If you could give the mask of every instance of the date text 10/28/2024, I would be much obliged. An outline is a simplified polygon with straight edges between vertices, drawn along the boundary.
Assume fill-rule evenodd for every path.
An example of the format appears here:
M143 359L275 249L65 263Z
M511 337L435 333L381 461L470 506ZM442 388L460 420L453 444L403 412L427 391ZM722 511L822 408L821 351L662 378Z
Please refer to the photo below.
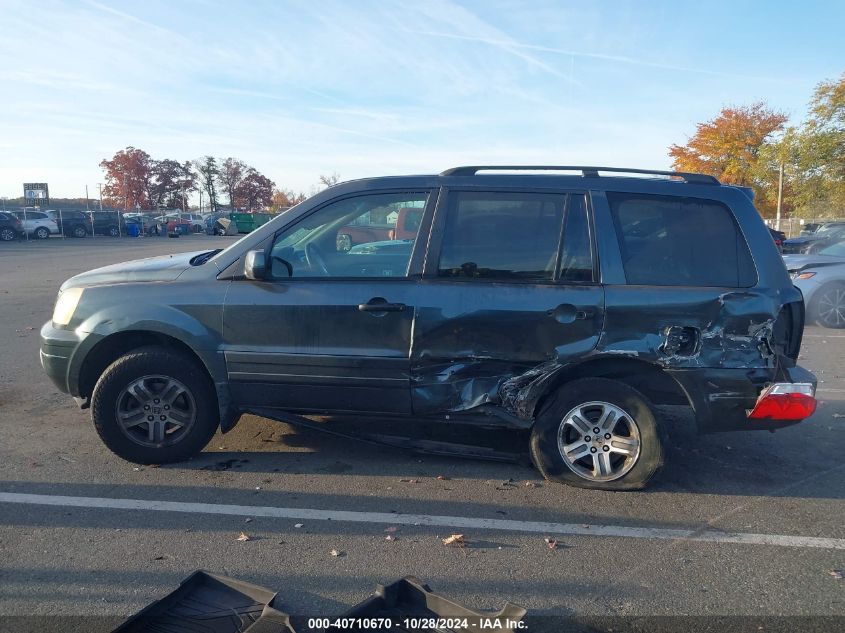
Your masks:
M461 617L455 618L439 618L413 617L396 620L389 618L371 617L373 618L312 618L308 620L308 627L312 629L353 630L389 630L393 629L411 631L444 630L459 630L476 631L487 630L494 631L527 630L527 623L523 621L492 617L470 618Z

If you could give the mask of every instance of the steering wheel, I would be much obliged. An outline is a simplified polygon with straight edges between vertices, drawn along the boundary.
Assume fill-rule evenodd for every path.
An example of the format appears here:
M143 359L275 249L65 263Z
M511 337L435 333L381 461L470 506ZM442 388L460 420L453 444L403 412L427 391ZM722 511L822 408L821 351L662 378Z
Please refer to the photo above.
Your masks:
M317 246L313 242L309 242L305 248L305 256L307 264L311 270L318 270L325 276L330 276L324 257Z

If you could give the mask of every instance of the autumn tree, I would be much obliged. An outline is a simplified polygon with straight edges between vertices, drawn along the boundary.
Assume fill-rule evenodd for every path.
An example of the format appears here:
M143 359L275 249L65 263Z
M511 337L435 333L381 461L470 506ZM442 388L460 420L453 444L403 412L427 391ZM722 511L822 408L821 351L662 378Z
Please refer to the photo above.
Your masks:
M237 199L243 202L244 207L250 210L262 209L271 205L275 188L275 183L271 180L253 168L248 168L236 191Z
M142 150L130 146L123 150L118 151L111 159L104 159L100 162L100 166L105 172L105 185L103 189L103 195L108 204L115 207L148 209L152 208L150 193L152 187L154 162L148 153Z
M229 199L229 203L233 210L237 208L237 193L240 186L250 168L242 161L232 157L228 157L222 161L217 179L220 186L226 193Z
M754 189L758 208L766 215L771 215L774 209L772 192L776 184L776 177L759 165L761 154L767 145L775 141L774 135L782 131L787 120L786 115L768 108L763 102L744 107L725 107L714 119L697 125L696 132L685 145L672 145L669 150L675 169L679 171L698 172L714 175L725 183L749 186Z
M219 169L216 159L211 156L206 156L193 162L196 171L200 188L207 194L212 214L216 212L218 206L216 185L219 173Z
M194 189L194 176L190 162L180 163L170 158L152 162L152 175L149 193L152 208L179 208L183 207L184 198Z
M782 153L789 181L795 192L794 199L797 214L806 217L836 217L845 212L845 72L839 79L822 83L817 86L811 99L808 118L800 127L790 129L784 140Z
M306 195L302 192L296 193L292 190L280 190L275 190L271 199L271 211L277 213L283 209L289 208L298 204L306 199Z

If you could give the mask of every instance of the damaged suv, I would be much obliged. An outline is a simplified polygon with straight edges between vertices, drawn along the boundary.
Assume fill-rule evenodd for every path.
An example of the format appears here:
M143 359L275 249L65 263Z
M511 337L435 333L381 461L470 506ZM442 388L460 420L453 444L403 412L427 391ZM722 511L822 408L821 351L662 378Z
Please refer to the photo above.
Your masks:
M218 428L228 432L244 412L289 421L310 414L358 414L478 425L479 429L501 426L530 431L530 455L545 478L584 487L618 490L642 488L663 463L667 420L660 418L654 405L679 404L691 406L700 432L780 428L811 416L815 408L815 376L796 365L804 322L804 303L749 195L706 175L588 167L455 167L438 175L373 178L339 184L300 204L223 250L153 258L105 267L72 277L62 285L52 319L42 327L41 363L57 386L90 408L97 432L111 451L135 463L182 461L201 451ZM348 247L338 238L349 225L392 225L416 208L413 230Z

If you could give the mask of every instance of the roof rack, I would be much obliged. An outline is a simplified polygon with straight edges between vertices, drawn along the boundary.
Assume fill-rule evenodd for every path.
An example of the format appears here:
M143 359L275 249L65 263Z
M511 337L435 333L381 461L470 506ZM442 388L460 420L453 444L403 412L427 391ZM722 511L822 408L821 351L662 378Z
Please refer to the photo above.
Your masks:
M448 169L442 172L440 176L472 176L481 171L570 171L581 172L583 177L599 177L602 172L641 174L665 176L683 179L684 182L694 184L721 185L720 181L714 176L703 174L683 172L611 167L585 166L537 166L521 165L511 166L461 166Z

